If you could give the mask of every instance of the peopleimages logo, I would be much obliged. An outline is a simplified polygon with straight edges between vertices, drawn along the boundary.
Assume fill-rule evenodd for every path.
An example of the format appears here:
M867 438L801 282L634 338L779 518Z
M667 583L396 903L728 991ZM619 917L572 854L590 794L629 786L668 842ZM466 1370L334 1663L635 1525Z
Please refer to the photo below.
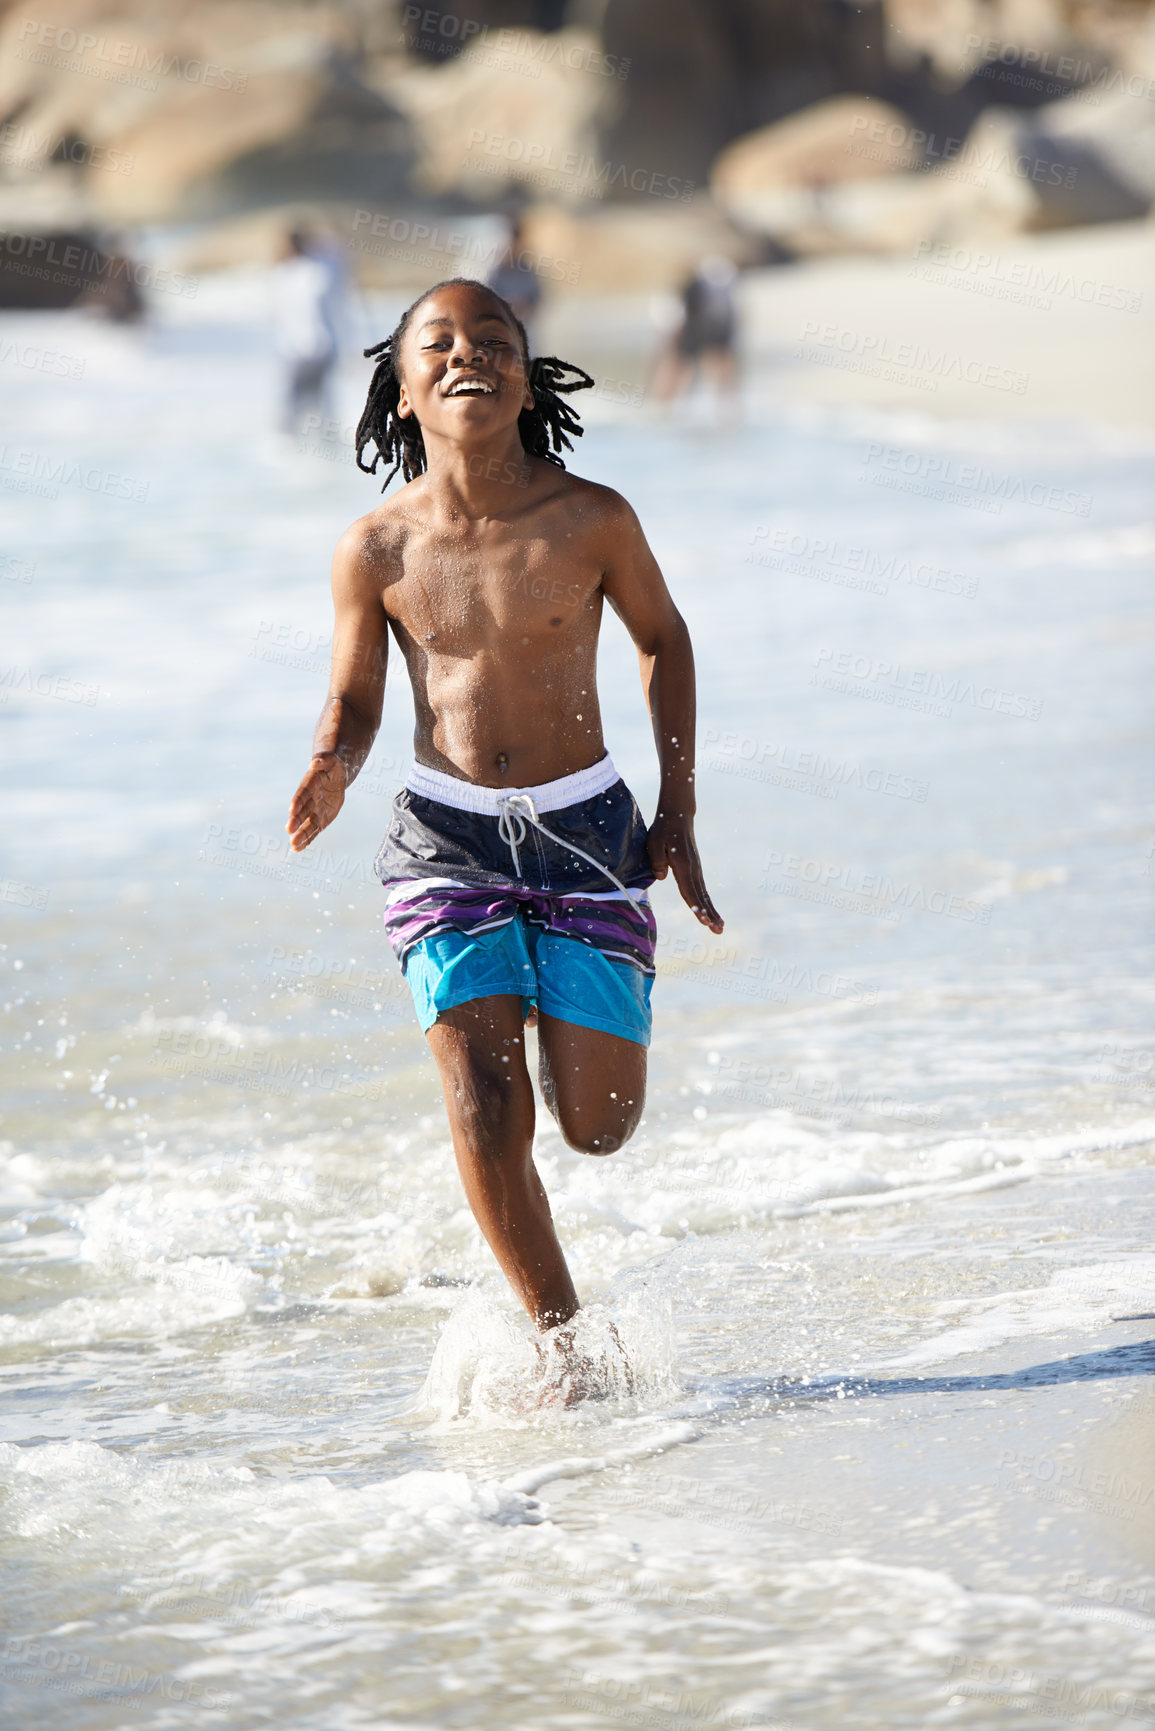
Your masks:
M519 165L521 176L561 186L569 185L587 197L602 197L614 187L669 200L692 201L696 183L660 172L605 160L573 150L559 151L552 144L474 127L469 133L469 150L479 150L478 156L466 158L466 166L492 173L503 172L505 165ZM490 164L485 158L497 159Z
M953 380L1023 396L1029 385L1030 375L997 364L984 358L962 356L943 350L926 347L915 341L898 341L885 334L866 332L816 320L805 321L796 351L804 358L871 374L888 369L886 376L909 375L923 380L926 389L936 390L942 380Z
M35 371L59 377L82 378L85 370L84 359L69 353L26 343L0 341L0 365L12 364L28 371Z
M824 790L825 796L834 799L840 787L850 787L925 804L929 786L927 781L896 770L861 764L860 760L830 755L815 747L800 747L782 742L763 740L737 732L705 729L703 747L714 747L716 754L707 764L714 771L786 786L802 786L804 791Z
M30 669L9 665L0 667L0 703L6 703L10 692L24 692L91 707L99 701L99 685L67 676L35 673Z
M989 469L981 462L958 463L951 457L871 441L866 445L863 461L869 466L863 477L867 482L901 491L915 492L937 500L948 500L999 515L1005 504L1021 503L1086 518L1091 515L1093 497L1059 485Z
M37 132L33 127L8 121L0 129L0 163L27 169L38 169L48 162L65 163L98 171L131 174L135 166L135 156L112 147L95 145L64 130Z
M964 40L964 50L969 57L974 56L974 76L997 76L1001 82L1060 96L1067 95L1076 85L1081 103L1098 103L1104 94L1127 95L1144 100L1155 98L1155 79L1094 59L1081 59L1069 54L1055 54L1051 51L970 33Z
M112 82L141 82L131 75L145 74L151 82L140 84L144 89L157 89L156 74L219 90L244 92L249 76L230 67L201 60L137 40L118 40L46 21L24 19L14 57L41 64L67 66L69 57L75 57L81 64L67 67Z
M1042 712L1043 700L995 686L980 684L960 674L947 675L938 670L914 668L864 654L825 647L819 649L810 683L862 695L885 704L918 709L949 718L956 703L995 714L1038 721Z
M88 492L136 502L147 501L150 482L113 471L105 471L94 466L87 467L76 461L25 448L15 448L0 444L0 485L15 491L28 492L50 498L57 498L59 486L77 486Z
M1066 298L1091 306L1133 313L1142 310L1143 292L1094 277L1076 276L1051 259L1027 261L1004 257L996 252L925 238L915 248L911 273L931 281L949 284L1000 299L1025 301L1049 310L1054 299Z
M568 38L504 27L494 28L475 19L407 3L402 12L403 27L412 28L412 45L449 54L464 50L466 57L478 57L478 49L487 48L516 62L521 62L536 75L542 66L555 65L624 80L628 76L631 64L629 59Z
M104 254L76 243L27 232L0 230L0 248L6 256L4 267L6 273L36 277L50 281L74 280L78 276L85 278L98 293L105 282L121 277L132 280L137 286L190 298L195 298L199 287L198 278L124 257Z
M977 594L979 578L944 567L851 543L843 543L835 537L817 536L762 524L754 529L746 562L803 575L827 574L834 583L884 594L891 583L903 583L913 588L971 598ZM766 542L765 548L756 547L761 540Z
M484 242L464 229L450 228L366 209L357 209L353 215L351 248L368 256L389 257L423 263L432 268L442 268L437 260L459 256L470 263L492 268L504 254L520 269L530 271L544 279L575 284L580 278L581 266L574 261L522 248L512 255L506 243Z
M887 876L848 865L772 850L766 858L760 889L862 913L895 925L907 910L927 912L982 925L990 924L991 910L990 903L910 881L896 883ZM768 875L775 870L780 874L775 880Z

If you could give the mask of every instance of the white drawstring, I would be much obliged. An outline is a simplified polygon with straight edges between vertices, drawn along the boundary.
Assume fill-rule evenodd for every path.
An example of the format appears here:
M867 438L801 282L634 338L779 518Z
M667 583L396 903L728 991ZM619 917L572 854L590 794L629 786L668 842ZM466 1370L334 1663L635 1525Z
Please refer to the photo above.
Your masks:
M527 835L525 819L517 809L519 802L527 807L531 821L537 822L536 812L531 795L508 794L500 797L498 823L498 835L510 848L518 878L522 877L518 849L525 840Z
M598 870L624 894L640 913L641 905L636 896L602 863L579 847L552 832L539 819L532 796L524 793L501 794L499 801L498 828L499 836L510 848L518 879L522 878L518 849L527 838L527 822L557 844L580 856Z

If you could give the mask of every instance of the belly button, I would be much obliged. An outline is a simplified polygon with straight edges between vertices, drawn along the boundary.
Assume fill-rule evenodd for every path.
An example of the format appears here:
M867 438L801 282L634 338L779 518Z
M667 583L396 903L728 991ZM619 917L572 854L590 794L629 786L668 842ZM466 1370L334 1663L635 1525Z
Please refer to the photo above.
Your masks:
M496 765L500 771L505 772L508 768L508 756L503 750L497 754Z

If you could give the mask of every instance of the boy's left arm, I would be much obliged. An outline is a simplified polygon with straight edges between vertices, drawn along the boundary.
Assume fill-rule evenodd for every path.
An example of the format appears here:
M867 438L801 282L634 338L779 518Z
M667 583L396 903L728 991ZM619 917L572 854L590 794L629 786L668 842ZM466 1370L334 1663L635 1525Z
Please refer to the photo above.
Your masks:
M680 894L702 924L719 934L724 924L707 891L694 835L696 714L694 661L688 630L674 603L634 512L625 501L613 494L602 583L604 596L629 631L638 653L643 688L651 716L660 769L659 807L648 833L649 860L656 877L664 879L671 870Z

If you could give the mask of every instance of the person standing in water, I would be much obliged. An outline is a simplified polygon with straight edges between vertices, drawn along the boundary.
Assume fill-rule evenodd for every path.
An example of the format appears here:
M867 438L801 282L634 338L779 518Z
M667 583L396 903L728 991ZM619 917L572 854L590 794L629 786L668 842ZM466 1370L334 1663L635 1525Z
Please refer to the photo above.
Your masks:
M678 323L658 362L654 379L654 393L660 402L686 393L692 388L699 373L716 389L720 403L732 405L738 384L736 353L737 321L734 287L738 273L732 261L719 255L708 256L682 287Z
M542 298L542 285L532 258L526 248L520 220L512 218L507 246L487 278L488 285L505 300L529 338L534 337L535 325Z
M299 430L302 414L308 409L324 413L329 377L337 358L338 346L335 311L338 283L333 260L317 256L310 245L310 237L300 229L287 234L282 257L271 273L273 322L277 343L286 364L285 394L282 412L282 431L291 437Z
M623 1147L643 1113L656 930L646 891L669 872L702 925L719 934L724 926L706 890L694 836L695 689L690 639L632 509L616 491L567 474L557 452L583 430L565 395L593 384L587 373L553 358L530 359L524 331L508 303L486 285L453 278L418 298L386 341L365 352L377 362L357 437L358 467L371 474L382 460L408 484L343 534L331 574L335 611L331 686L286 826L294 852L307 848L335 819L380 726L390 632L406 662L415 701L415 758L375 865L387 892L385 921L440 1074L458 1169L474 1216L512 1288L542 1332L568 1322L580 1305L532 1156L535 1106L523 1031L536 1010L541 1093L571 1148L605 1156ZM608 602L635 642L662 774L657 814L648 829L604 747L595 678L600 620Z

